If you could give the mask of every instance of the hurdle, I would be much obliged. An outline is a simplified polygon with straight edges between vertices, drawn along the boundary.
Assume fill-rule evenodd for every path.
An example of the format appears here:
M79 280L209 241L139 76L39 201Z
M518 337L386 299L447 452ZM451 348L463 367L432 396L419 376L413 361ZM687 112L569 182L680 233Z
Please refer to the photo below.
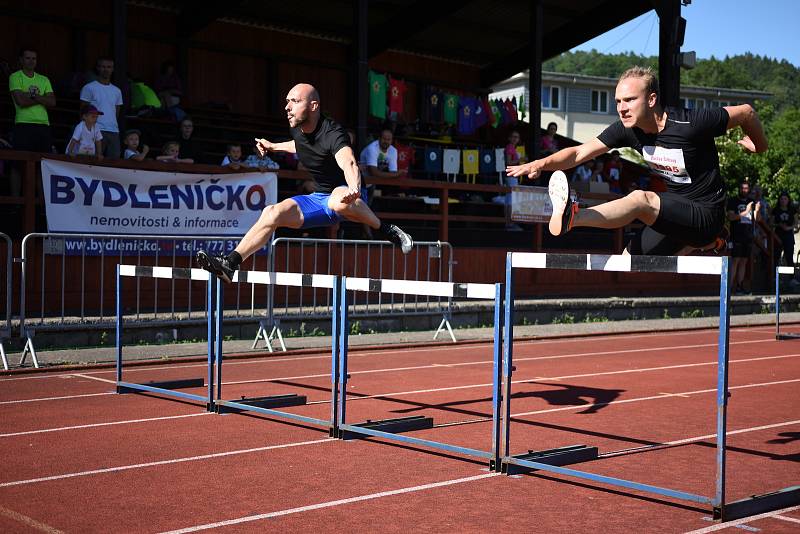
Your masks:
M599 255L587 254L507 253L506 263L505 333L503 372L502 445L501 471L507 473L540 470L591 481L712 506L714 518L727 521L781 508L800 501L800 486L750 497L736 502L726 503L726 442L727 420L730 307L730 287L729 258L723 257ZM597 448L580 445L512 455L510 449L510 424L511 386L513 371L514 270L521 269L561 269L572 270L664 273L719 276L720 297L718 346L716 438L716 471L714 496L707 496L564 467L564 465L595 460L614 453L598 454Z
M217 282L213 275L201 269L141 266L118 264L116 270L116 390L118 394L147 392L202 402L208 411L214 411L213 389L214 338L213 321L213 289ZM123 381L122 336L123 331L122 282L124 277L198 280L207 282L207 329L208 335L207 350L208 372L206 397L174 390L185 388L203 387L204 381L202 377L185 379L151 382L144 384Z
M777 340L800 339L800 334L796 333L781 333L780 326L781 299L780 294L780 275L793 275L798 273L798 268L787 266L776 266L775 287L775 315L776 331L775 335Z
M276 408L305 405L308 399L303 395L289 394L258 397L245 397L238 400L224 400L222 388L223 353L222 346L223 309L223 284L217 283L216 314L216 372L217 390L214 410L219 414L249 411L329 428L329 435L334 435L337 424L337 392L339 385L339 376L337 370L337 358L339 337L338 332L338 299L340 280L338 276L331 275L260 271L236 271L231 283L243 283L306 288L323 288L332 290L333 294L331 371L331 419L325 420L275 409Z
M340 287L339 307L340 333L339 350L339 360L340 394L337 438L346 439L355 439L359 437L377 437L489 460L491 467L499 463L499 442L500 414L499 407L502 343L502 284L482 284L344 277ZM492 374L492 412L491 445L485 450L471 448L399 434L408 431L435 428L432 418L421 416L351 423L347 422L346 413L348 370L348 344L349 324L348 291L362 291L451 298L488 299L494 300L494 340Z

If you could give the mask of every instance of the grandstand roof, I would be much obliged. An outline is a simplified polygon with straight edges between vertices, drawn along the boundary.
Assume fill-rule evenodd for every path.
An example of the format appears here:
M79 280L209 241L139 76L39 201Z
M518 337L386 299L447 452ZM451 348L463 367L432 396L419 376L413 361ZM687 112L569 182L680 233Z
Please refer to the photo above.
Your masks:
M397 50L469 64L481 68L481 83L488 87L527 67L532 63L530 37L531 15L534 0L444 0L433 2L429 0L368 0L369 31L369 56L373 57L385 50ZM343 0L306 0L302 2L266 2L254 0L229 0L225 2L200 3L183 0L158 1L158 8L173 9L181 15L183 29L190 34L217 20L262 27L342 42L351 42L354 36L354 2ZM657 0L541 0L543 14L543 60L552 57L624 23L654 8ZM132 4L152 5L152 2L132 0Z

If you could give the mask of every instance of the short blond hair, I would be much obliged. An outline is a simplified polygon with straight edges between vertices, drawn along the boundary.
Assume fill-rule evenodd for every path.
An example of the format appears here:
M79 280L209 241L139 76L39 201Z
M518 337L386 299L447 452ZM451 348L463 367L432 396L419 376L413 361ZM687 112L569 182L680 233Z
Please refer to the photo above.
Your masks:
M619 78L618 83L629 78L640 78L645 82L646 94L648 95L654 93L658 96L659 94L659 82L653 70L649 67L633 66L625 71Z

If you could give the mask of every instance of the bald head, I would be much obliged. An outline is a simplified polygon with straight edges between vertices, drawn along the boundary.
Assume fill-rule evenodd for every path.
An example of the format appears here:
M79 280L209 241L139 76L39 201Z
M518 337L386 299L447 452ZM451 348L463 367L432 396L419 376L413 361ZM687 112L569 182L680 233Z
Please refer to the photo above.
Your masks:
M301 83L294 86L287 95L285 108L290 127L295 127L300 126L304 131L310 126L310 131L315 128L320 114L320 99L319 94L315 87L310 84L305 83Z

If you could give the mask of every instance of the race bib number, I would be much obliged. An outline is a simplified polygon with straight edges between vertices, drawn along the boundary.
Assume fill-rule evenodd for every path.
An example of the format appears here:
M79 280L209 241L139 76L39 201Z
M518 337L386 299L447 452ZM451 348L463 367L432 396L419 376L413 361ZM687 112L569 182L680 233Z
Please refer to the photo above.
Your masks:
M660 176L672 182L683 184L688 184L692 183L691 178L686 170L684 158L682 149L670 149L662 147L648 146L644 146L642 150L643 157L651 169Z

